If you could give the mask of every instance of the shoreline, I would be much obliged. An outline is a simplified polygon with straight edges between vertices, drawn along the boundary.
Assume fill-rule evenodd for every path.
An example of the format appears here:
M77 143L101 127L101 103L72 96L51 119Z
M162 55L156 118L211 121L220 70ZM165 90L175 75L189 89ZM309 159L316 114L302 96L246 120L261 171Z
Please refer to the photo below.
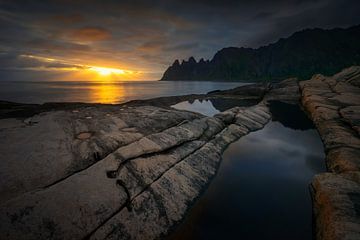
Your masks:
M359 98L360 67L352 67L332 77L315 76L310 80L298 83L294 78L271 84L253 84L232 89L201 94L157 98L145 100L135 100L120 104L48 103L40 105L0 102L0 120L5 124L0 131L7 145L16 137L31 133L34 143L14 142L8 157L7 178L2 186L2 202L0 212L2 238L21 238L25 236L32 238L77 238L102 239L109 236L138 239L143 238L157 238L165 235L183 218L190 207L206 188L216 174L222 153L229 144L244 136L265 126L271 117L266 103L270 101L281 101L289 103L300 103L316 126L324 144L327 164L330 172L316 175L312 183L316 239L342 239L342 235L354 239L360 236L360 224L357 209L360 194L359 127L359 110L357 106ZM226 98L255 101L253 106L235 107L208 118L200 114L169 108L172 104L182 101L210 98ZM11 160L16 161L25 153L16 151L21 147L40 167L24 179L20 170L12 166ZM44 157L47 162L52 159L62 160L59 166L45 164ZM63 207L62 211L69 214L59 214L56 203ZM23 162L25 168L32 169L31 162ZM41 149L35 145L49 139ZM73 196L63 197L63 190ZM347 107L353 107L348 111L343 111ZM24 186L18 182L27 182Z

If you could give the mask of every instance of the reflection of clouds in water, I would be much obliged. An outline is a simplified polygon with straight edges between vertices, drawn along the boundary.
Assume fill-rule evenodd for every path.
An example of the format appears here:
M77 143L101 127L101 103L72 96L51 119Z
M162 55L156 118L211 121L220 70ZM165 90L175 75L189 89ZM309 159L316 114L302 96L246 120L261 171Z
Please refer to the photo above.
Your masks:
M290 158L293 156L299 155L298 156L302 154L302 152L298 149L290 149L282 147L279 149L281 149L281 153L282 151L284 155Z
M251 133L253 142L255 137L261 139L263 144L268 147L286 149L286 151L299 151L303 153L311 153L315 152L319 149L322 149L322 144L315 130L308 130L304 131L300 130L295 130L288 128L283 127L279 122L270 122L263 130Z
M191 102L187 101L181 102L171 106L172 107L176 109L183 110L191 111L193 112L197 112L207 116L212 116L220 112L215 108L210 100L203 100L199 101L197 98L195 101Z
M315 174L324 170L324 158L323 147L319 136L315 130L295 130L285 126L293 126L271 121L262 129L248 134L232 144L225 150L221 164L216 176L205 193L193 208L179 231L189 233L188 239L235 239L241 236L245 239L266 239L270 237L274 239L310 239L312 234L311 229L311 202L308 185Z
M270 122L261 130L249 134L230 146L225 153L225 157L236 159L240 161L249 161L260 170L269 171L265 174L270 174L271 170L277 171L276 177L280 177L285 176L294 179L302 179L308 181L308 178L317 172L324 171L324 156L322 143L316 131L311 129L305 131L286 128L278 122ZM264 168L264 164L268 166Z

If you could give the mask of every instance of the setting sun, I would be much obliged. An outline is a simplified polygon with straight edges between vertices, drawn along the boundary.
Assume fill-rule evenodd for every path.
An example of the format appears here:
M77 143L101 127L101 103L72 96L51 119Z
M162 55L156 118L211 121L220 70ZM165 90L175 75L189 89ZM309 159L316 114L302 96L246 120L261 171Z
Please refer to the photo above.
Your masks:
M96 72L101 75L106 76L112 74L125 74L125 71L121 69L110 68L100 67L90 67L90 70L92 70Z

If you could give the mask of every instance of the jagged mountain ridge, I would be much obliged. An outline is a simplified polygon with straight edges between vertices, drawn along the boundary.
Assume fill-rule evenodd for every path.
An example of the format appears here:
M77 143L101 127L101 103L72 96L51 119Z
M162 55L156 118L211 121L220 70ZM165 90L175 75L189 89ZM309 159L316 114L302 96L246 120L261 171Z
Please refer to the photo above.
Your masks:
M191 56L188 61L182 61L181 63L177 60L165 71L161 80L173 81L182 80L226 81L251 81L278 80L290 77L297 77L300 79L308 79L314 74L319 73L327 75L331 75L349 66L360 64L360 24L346 29L338 28L327 30L318 28L302 30L293 34L287 38L281 38L275 43L260 47L256 49L250 48L242 48L232 47L224 48L217 52L211 60L206 60L202 59L198 62Z

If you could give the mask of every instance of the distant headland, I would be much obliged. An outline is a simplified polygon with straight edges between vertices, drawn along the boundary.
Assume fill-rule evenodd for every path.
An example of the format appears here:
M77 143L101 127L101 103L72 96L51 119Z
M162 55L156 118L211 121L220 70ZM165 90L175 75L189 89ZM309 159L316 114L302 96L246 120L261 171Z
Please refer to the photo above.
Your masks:
M224 48L217 52L211 60L207 60L201 59L197 62L194 57L190 57L188 61L184 60L180 63L178 59L165 71L161 80L168 81L192 80L199 81L242 81L246 82L253 81L274 81L291 77L297 77L301 80L310 78L313 74L318 73L326 75L331 75L346 67L360 64L360 24L349 28L337 28L326 30L318 28L312 29L307 29L297 32L286 38L282 38L272 44L254 49L253 48L233 47Z

